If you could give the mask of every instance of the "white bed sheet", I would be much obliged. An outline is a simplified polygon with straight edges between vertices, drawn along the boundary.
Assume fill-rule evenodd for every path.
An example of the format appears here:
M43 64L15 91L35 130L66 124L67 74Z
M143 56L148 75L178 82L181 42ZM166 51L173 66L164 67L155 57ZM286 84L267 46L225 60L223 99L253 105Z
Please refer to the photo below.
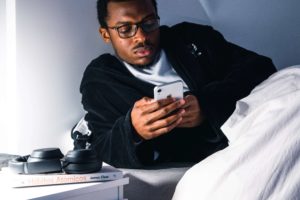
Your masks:
M229 146L225 149L214 154L203 161L197 164L187 171L178 184L172 200L267 200L295 200L300 199L300 65L296 65L282 70L274 74L254 89L249 96L237 102L235 111L222 127L223 131L229 140Z

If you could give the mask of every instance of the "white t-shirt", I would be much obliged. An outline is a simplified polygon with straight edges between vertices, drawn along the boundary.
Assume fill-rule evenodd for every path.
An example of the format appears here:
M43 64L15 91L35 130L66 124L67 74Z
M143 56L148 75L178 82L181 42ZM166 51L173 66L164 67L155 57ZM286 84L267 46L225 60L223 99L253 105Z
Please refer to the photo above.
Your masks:
M160 85L166 83L173 82L178 80L182 80L184 88L184 92L189 91L189 89L185 82L182 79L173 68L168 60L164 51L165 50L161 50L159 57L156 62L155 61L152 65L143 67L139 67L133 66L123 61L124 64L129 71L137 78L143 81L156 85Z

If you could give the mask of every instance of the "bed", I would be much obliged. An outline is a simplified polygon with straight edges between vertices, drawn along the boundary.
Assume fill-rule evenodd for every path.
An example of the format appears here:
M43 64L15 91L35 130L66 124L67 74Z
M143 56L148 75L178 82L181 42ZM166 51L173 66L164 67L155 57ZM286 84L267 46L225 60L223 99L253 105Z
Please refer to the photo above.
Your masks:
M282 200L293 200L300 199L300 98L300 64L281 70L274 74L254 89L250 95L237 102L235 111L222 127L223 132L229 138L229 146L225 149L216 153L199 163L195 165L187 171L177 185L173 196L173 200L191 200L195 199L200 200L228 200L271 200L275 199Z

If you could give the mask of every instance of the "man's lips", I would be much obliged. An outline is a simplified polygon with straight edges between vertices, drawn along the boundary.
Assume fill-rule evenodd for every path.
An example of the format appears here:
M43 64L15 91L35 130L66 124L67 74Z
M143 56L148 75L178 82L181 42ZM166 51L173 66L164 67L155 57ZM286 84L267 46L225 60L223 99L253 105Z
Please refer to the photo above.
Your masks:
M134 50L134 53L140 57L146 57L152 54L153 50L153 48L149 46L145 47L139 47Z

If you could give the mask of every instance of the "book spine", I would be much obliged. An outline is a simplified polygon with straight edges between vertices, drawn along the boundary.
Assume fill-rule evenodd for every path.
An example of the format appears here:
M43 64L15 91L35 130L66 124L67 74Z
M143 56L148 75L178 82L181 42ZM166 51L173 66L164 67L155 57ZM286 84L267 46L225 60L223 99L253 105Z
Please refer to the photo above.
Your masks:
M20 175L16 176L13 178L11 178L11 181L12 187L28 187L32 186L53 185L58 185L63 184L78 183L95 182L108 181L115 180L119 179L123 177L123 175L120 171L120 173L113 173L91 174L76 174L70 175L72 174L64 175Z

